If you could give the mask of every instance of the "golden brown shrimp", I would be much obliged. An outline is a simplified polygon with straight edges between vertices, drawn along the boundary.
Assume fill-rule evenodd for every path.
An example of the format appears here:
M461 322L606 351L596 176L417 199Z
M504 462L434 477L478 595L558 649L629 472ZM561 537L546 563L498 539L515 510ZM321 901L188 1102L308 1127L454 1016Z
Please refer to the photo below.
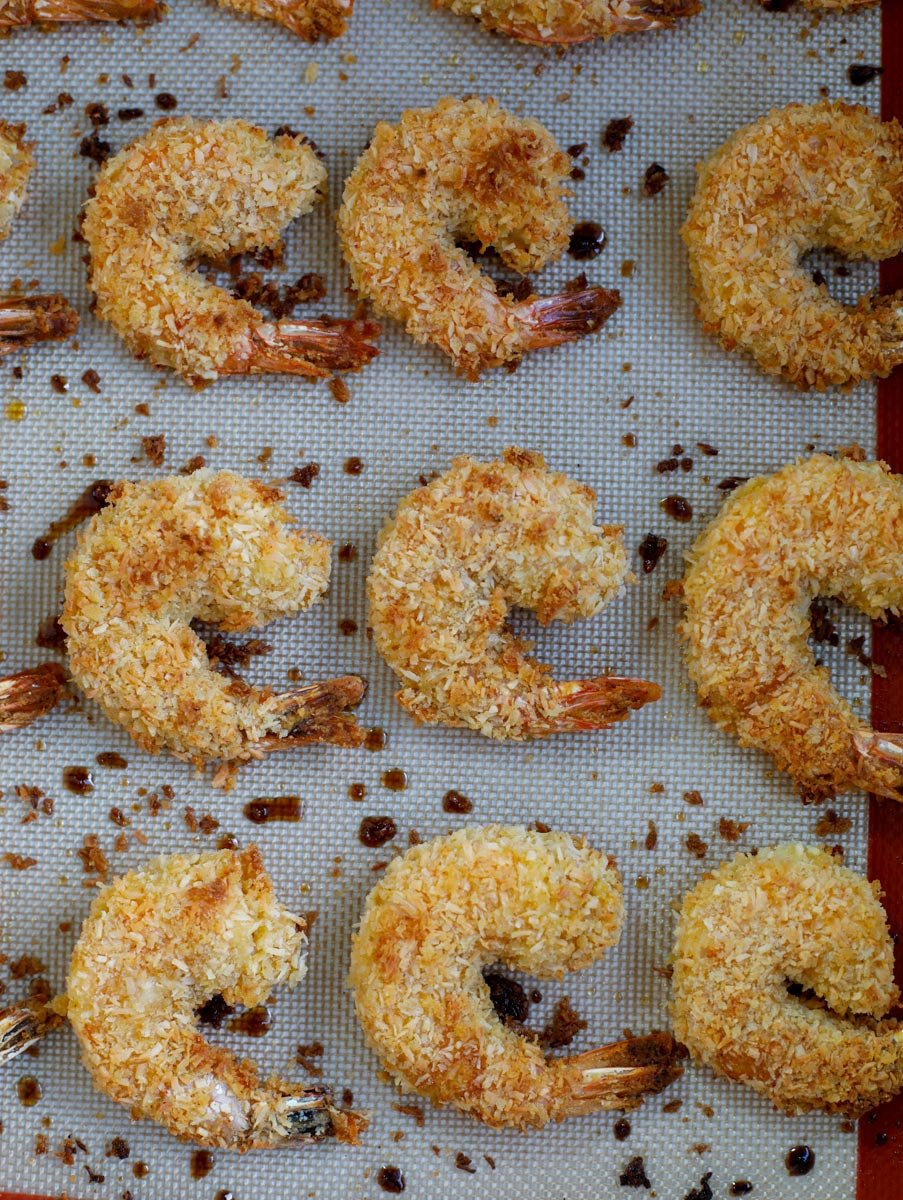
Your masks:
M36 24L40 25L87 21L118 21L150 16L157 12L157 0L0 0L0 29Z
M434 0L435 7L446 7L457 14L474 17L488 31L501 33L528 44L551 45L566 45L619 35L669 28L678 20L696 13L702 8L699 0Z
M188 623L194 619L213 623L226 632L241 632L306 609L326 591L330 569L330 545L320 536L292 528L278 490L231 473L202 470L190 475L114 485L107 504L79 534L78 546L66 565L65 603L60 621L66 633L71 672L77 683L149 753L164 750L198 765L214 760L235 763L311 742L359 745L364 735L346 709L360 701L365 684L355 675L277 693L228 679L211 669L204 644Z
M754 1088L790 1114L817 1109L857 1116L903 1090L903 1023L881 1019L899 998L893 979L894 950L878 886L851 872L821 848L790 844L739 856L705 877L683 900L674 947L672 1013L675 1034L692 1055L722 1075ZM815 993L815 1002L788 993L788 983Z
M686 639L689 672L698 689L700 702L714 722L745 745L764 749L792 776L805 799L820 800L853 787L903 800L903 736L873 732L831 686L827 669L816 666L808 643L810 602L818 596L839 597L873 618L903 610L903 478L893 475L883 463L863 463L821 455L789 465L772 476L755 478L736 490L690 551L683 589L686 611L681 631Z
M221 6L233 9L250 16L279 23L308 42L316 42L321 39L333 39L344 33L353 8L353 0L218 0Z
M116 880L96 897L72 955L63 1007L81 1045L83 1060L99 1090L129 1108L133 1117L153 1119L182 1140L240 1151L281 1146L305 1146L331 1135L354 1143L367 1121L357 1113L335 1109L329 1088L297 1086L275 1078L261 1083L255 1065L207 1042L197 1028L197 1010L217 994L231 1004L262 1005L276 986L294 986L306 973L305 921L279 905L256 846L240 852L230 850L163 857Z
M541 978L554 979L589 966L619 940L622 921L621 881L611 860L582 841L560 833L538 833L519 826L468 827L414 848L392 862L368 898L360 925L353 939L349 982L354 991L357 1015L366 1036L388 1072L403 1089L428 1097L438 1106L450 1104L493 1127L537 1127L578 1114L638 1107L647 1093L660 1091L680 1075L674 1040L664 1033L634 1038L568 1058L546 1059L541 1048L498 1020L480 969L497 961Z
M90 285L97 299L97 315L110 322L137 356L178 371L187 381L198 383L233 374L281 372L320 377L361 367L378 352L365 339L379 332L372 323L333 319L269 321L251 305L207 281L189 265L200 257L220 262L237 253L280 248L283 227L312 208L322 195L327 171L304 137L284 135L269 140L263 130L239 120L201 122L189 118L159 121L150 131L103 165L84 213L83 232L91 256Z
M78 315L61 295L24 295L16 294L0 295L0 356L38 342L64 339L72 333L78 324ZM8 237L14 220L26 198L26 185L34 165L33 146L25 141L25 126L0 121L0 242Z
M706 330L718 335L726 349L747 350L767 373L781 375L802 389L852 386L863 379L886 376L903 358L903 294L862 297L854 308L842 305L800 265L801 256L815 247L829 247L851 258L882 260L903 251L903 131L896 121L882 122L863 107L827 101L814 105L795 104L779 109L737 133L700 168L698 185L682 234L688 249L697 309Z
M604 676L559 684L545 666L528 657L525 646L505 627L508 605L535 610L541 623L595 616L619 591L629 575L620 527L593 525L594 491L546 468L543 456L511 447L497 462L478 463L466 456L456 459L449 472L407 496L381 535L368 580L369 619L377 648L404 685L396 698L419 722L469 727L496 739L530 739L557 733L602 729L661 695L657 685L636 679Z
M527 351L574 340L600 328L620 304L620 294L596 286L518 302L499 295L495 284L456 243L456 238L494 249L506 266L522 274L537 270L562 254L573 228L561 195L572 165L549 132L534 120L516 118L491 100L445 98L432 109L408 109L395 127L381 122L347 182L337 223L355 289L378 308L402 323L415 341L432 343L449 355L462 373L474 380L483 369L517 362Z

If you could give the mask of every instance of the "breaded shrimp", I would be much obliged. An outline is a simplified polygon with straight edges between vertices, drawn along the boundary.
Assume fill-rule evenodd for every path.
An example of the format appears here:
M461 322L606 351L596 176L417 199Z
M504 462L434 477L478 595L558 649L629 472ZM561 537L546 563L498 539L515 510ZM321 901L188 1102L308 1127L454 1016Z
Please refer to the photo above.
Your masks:
M34 668L23 670L15 674L0 678L0 733L5 733L28 725L51 710L59 700L64 690L66 682L65 673L58 663L48 662Z
M190 382L199 383L232 374L283 372L319 377L360 367L378 352L365 339L379 330L368 322L329 319L269 321L249 304L207 281L190 265L200 257L220 262L237 253L280 248L282 230L292 220L310 211L321 197L326 179L325 167L303 136L282 135L270 141L263 130L240 120L204 122L185 118L162 121L102 166L84 213L83 232L91 256L90 285L97 298L97 315L110 322L137 356L174 369Z
M573 340L599 329L620 304L620 294L596 286L520 302L500 296L494 283L456 242L467 241L496 251L506 266L524 275L559 257L567 245L572 228L562 196L572 164L549 132L534 120L517 118L490 100L445 98L432 109L406 110L396 126L378 123L369 146L346 183L337 223L355 289L383 312L402 322L415 341L432 343L449 355L461 373L474 380L485 368L515 363L528 351Z
M810 601L819 596L839 597L874 619L903 610L903 478L892 474L884 463L862 463L820 454L790 465L771 476L752 479L734 492L689 553L683 589L686 611L681 631L687 642L687 666L708 716L743 744L770 752L777 766L791 775L804 799L821 800L854 787L903 800L903 737L873 732L831 686L827 669L817 666L808 644Z
M377 648L404 685L396 698L418 722L469 727L492 738L525 740L552 734L605 728L661 695L657 685L636 679L605 676L557 683L548 668L526 655L526 646L505 627L509 604L534 610L541 624L595 616L619 591L629 575L620 527L593 525L594 491L546 467L542 455L510 447L497 462L479 463L462 455L446 474L404 498L393 520L382 530L368 580L369 619Z
M345 32L352 10L354 0L219 0L221 6L233 9L252 17L273 21L282 25L306 41L314 42L336 38Z
M78 324L78 315L61 295L24 295L16 294L0 295L0 356L37 342L64 339L72 333ZM25 126L0 121L0 242L8 237L14 220L25 201L27 181L34 167L33 146L25 141ZM0 12L0 29L3 24Z
M893 979L894 949L878 886L851 872L821 848L790 844L736 857L705 877L683 900L674 947L672 1012L675 1035L694 1056L721 1075L752 1087L789 1114L816 1109L856 1116L884 1102L903 1088L903 1024L882 1018L899 998ZM823 1005L790 993L788 983L813 992Z
M696 13L702 8L699 0L434 0L435 7L445 7L460 15L473 16L487 30L504 34L526 43L544 45L567 45L617 35L669 28L678 20Z
M278 903L256 846L240 852L229 850L162 857L116 880L96 897L72 955L64 1010L81 1044L83 1061L99 1091L129 1108L134 1118L151 1118L182 1140L235 1150L308 1145L331 1135L354 1143L367 1121L357 1113L335 1109L328 1088L306 1088L273 1078L262 1083L254 1063L208 1043L197 1029L197 1010L217 994L231 1004L262 1005L276 986L294 986L306 972L305 922Z
M538 833L519 826L468 827L413 848L392 862L367 900L360 926L353 939L349 983L354 990L357 1016L371 1045L396 1083L441 1105L450 1104L493 1127L529 1128L600 1110L637 1108L645 1094L662 1090L681 1074L673 1040L665 1033L633 1038L572 1057L546 1059L540 1047L499 1021L480 969L498 961L541 978L554 979L590 965L619 940L622 921L621 881L611 860L582 841L561 833Z
M364 736L347 709L362 697L364 682L355 675L277 693L223 677L210 667L204 643L190 627L190 620L210 621L226 632L241 632L305 610L326 591L330 569L329 541L292 526L278 490L232 473L203 470L190 475L115 484L104 507L80 533L77 548L66 565L65 601L60 621L66 633L71 673L78 684L149 753L168 751L199 766L208 761L238 762L315 741L352 747Z
M903 294L862 297L854 308L840 304L805 269L800 260L810 249L827 246L849 257L882 260L903 251L903 131L896 121L882 122L863 107L825 101L815 105L789 104L739 131L699 169L699 181L682 234L687 246L698 313L707 331L717 334L726 349L744 349L770 374L780 375L804 390L851 386L862 380L886 376L903 358Z
M0 0L0 29L35 24L39 25L87 21L114 21L132 19L153 15L157 10L157 0Z

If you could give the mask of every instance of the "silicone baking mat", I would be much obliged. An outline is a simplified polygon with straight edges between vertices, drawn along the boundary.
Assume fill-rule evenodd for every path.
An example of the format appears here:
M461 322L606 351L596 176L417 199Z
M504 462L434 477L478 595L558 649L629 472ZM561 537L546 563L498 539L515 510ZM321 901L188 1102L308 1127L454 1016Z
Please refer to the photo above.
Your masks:
M65 1028L0 1075L0 1187L15 1193L151 1200L378 1197L380 1168L398 1167L413 1198L585 1199L635 1194L618 1179L631 1159L642 1157L653 1195L684 1200L705 1176L715 1197L745 1179L762 1200L834 1198L877 1196L901 1196L896 1124L883 1114L857 1131L838 1117L782 1117L752 1093L690 1065L680 1083L629 1116L629 1136L615 1139L615 1113L582 1118L526 1136L488 1130L452 1111L404 1112L359 1032L345 984L350 932L383 862L406 847L411 829L426 839L465 822L536 821L581 834L616 856L624 877L627 917L621 943L594 969L542 987L528 1023L539 1029L563 994L587 1023L572 1050L665 1025L674 906L702 872L742 849L788 839L842 844L852 868L867 868L868 804L854 795L822 808L804 808L763 756L741 751L698 711L675 634L679 602L662 598L687 546L722 503L725 480L771 470L808 451L858 443L873 455L879 428L885 457L893 453L892 403L866 384L849 395L802 396L706 338L693 315L679 230L694 184L694 167L734 130L774 106L832 95L879 106L879 85L851 86L849 64L881 62L880 12L830 17L765 11L750 0L716 0L674 31L557 51L517 46L419 0L361 0L344 38L312 48L277 26L247 21L202 0L179 0L157 24L21 31L0 44L0 78L7 74L0 116L26 122L39 156L28 203L0 252L1 274L63 291L83 312L77 340L6 359L0 368L0 471L9 508L0 515L0 645L8 671L46 659L34 636L58 608L70 533L40 562L30 547L93 480L177 471L195 457L276 482L312 461L321 469L309 488L286 482L287 504L303 523L353 550L336 559L328 599L304 616L266 629L272 653L254 660L246 677L285 686L294 667L306 680L357 671L370 680L360 719L386 732L381 752L311 748L242 769L233 792L217 791L182 763L144 755L89 703L70 703L0 746L0 850L37 860L23 872L0 862L4 1002L25 994L36 977L62 989L69 954L96 885L78 852L95 836L116 875L156 854L214 846L224 832L260 846L281 898L300 911L316 910L307 980L273 1000L271 1032L258 1040L224 1030L209 1036L301 1080L298 1047L323 1046L305 1059L373 1118L361 1145L193 1158L193 1150L96 1094ZM448 94L482 93L546 123L586 175L573 185L572 216L605 228L605 251L586 264L563 258L538 280L548 292L584 269L591 280L621 288L625 304L601 334L470 383L455 377L446 360L386 323L379 360L349 380L350 400L340 405L327 387L277 377L223 381L199 393L131 358L114 333L91 318L76 221L94 172L87 136L117 149L147 128L174 96L177 114L233 116L302 130L321 147L330 174L329 201L287 231L283 280L322 273L331 313L351 311L332 220L343 182L377 122ZM622 524L640 581L596 620L538 632L529 617L518 621L564 678L616 669L660 681L664 698L610 732L499 746L466 731L415 727L393 700L394 681L367 639L364 583L377 532L403 495L462 452L489 457L511 443L532 448L597 490L599 519ZM839 646L819 646L843 691L867 712L872 678L847 643L868 626L839 609ZM302 821L254 827L242 813L250 799L300 795ZM897 811L876 805L872 867L898 870ZM841 298L877 284L871 265L842 266L828 256L813 260ZM392 816L399 835L378 851L362 847L357 830L366 815ZM667 551L654 573L642 575L636 549L648 532L667 538ZM635 124L618 154L600 141L609 120L630 116ZM90 767L95 791L78 797L62 785L66 766ZM784 1156L798 1144L815 1151L812 1172L790 1178ZM692 520L677 524L659 505L675 493L690 501ZM659 195L643 195L644 172L658 162L670 177ZM473 801L469 817L445 813L441 800L453 788ZM164 466L150 464L141 439L166 435ZM23 1078L37 1079L42 1097L28 1108L18 1098ZM660 474L656 464L675 456L693 459L691 470ZM407 789L393 792L382 779L393 768L407 772ZM885 684L877 700L889 721L898 689ZM102 751L123 755L125 770L96 765ZM100 103L110 121L94 129L87 108ZM749 824L734 844L722 819ZM893 646L877 648L893 678ZM352 782L366 787L362 803L348 798ZM363 461L359 475L344 472L348 457ZM123 829L107 816L115 807L129 820Z

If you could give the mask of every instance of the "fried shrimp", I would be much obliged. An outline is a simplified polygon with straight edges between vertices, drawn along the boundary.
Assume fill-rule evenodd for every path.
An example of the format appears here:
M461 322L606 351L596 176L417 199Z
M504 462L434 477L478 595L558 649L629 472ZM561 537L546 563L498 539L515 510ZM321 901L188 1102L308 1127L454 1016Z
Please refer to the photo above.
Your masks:
M153 1119L182 1140L236 1150L307 1145L331 1135L354 1143L367 1121L357 1113L335 1109L329 1088L306 1088L274 1078L261 1082L254 1064L207 1042L197 1028L197 1010L218 994L229 1004L262 1005L276 986L294 986L306 972L305 922L278 903L256 846L240 852L231 850L164 857L115 881L96 897L71 957L64 1011L81 1043L83 1061L99 1090L130 1109L133 1117Z
M221 5L250 16L279 23L306 41L315 42L321 39L333 39L344 33L353 8L353 0L218 0Z
M133 19L153 15L157 10L157 0L0 0L0 29L37 24L41 25L85 21L115 21Z
M882 260L903 251L903 131L896 121L882 122L863 107L827 101L814 105L789 104L738 132L700 168L698 185L682 234L688 249L695 301L705 329L718 335L727 350L744 349L770 374L780 375L804 390L848 387L868 378L886 376L903 358L903 295L863 296L854 307L841 305L805 270L800 258L815 247L828 247L852 258Z
M240 120L218 121L161 120L146 134L103 165L84 213L83 232L91 256L90 285L97 299L97 315L108 320L137 356L178 371L188 382L199 383L234 374L280 372L320 377L361 367L378 352L364 339L379 332L375 325L361 321L292 319L270 322L249 303L208 282L190 264L201 258L221 263L234 253L280 249L282 229L292 220L310 211L322 195L327 171L304 137L284 135L269 140L263 130Z
M603 729L661 695L657 685L637 679L604 676L569 682L555 682L548 668L526 655L526 646L505 627L509 604L533 610L542 624L594 616L618 593L628 576L621 527L593 525L594 491L547 468L542 455L510 447L498 462L478 463L465 455L455 460L449 472L403 499L394 519L382 531L368 580L369 619L377 648L404 685L396 699L418 722L469 727L492 738L526 740L556 733Z
M488 31L501 33L526 43L545 45L566 45L619 35L669 28L679 19L697 13L701 7L699 0L487 0L434 0L435 7L446 7L457 14L474 17Z
M61 295L24 295L16 294L0 295L0 356L38 342L64 339L72 333L78 324L78 315ZM25 126L0 121L0 242L8 237L14 220L25 201L27 181L34 167L33 146L25 141ZM0 29L3 24L0 12Z
M854 787L903 800L903 736L874 732L831 687L827 669L817 666L808 644L810 602L818 596L839 597L874 619L903 610L903 480L881 463L863 463L821 455L789 465L772 476L755 478L736 490L690 551L683 589L686 611L681 630L686 639L689 672L709 717L743 744L770 752L778 767L791 775L804 799L821 800Z
M362 698L364 682L355 675L277 693L223 677L211 668L204 643L188 624L193 619L216 624L224 632L241 632L305 610L326 591L330 569L330 547L325 538L291 527L278 490L228 472L202 470L190 475L114 485L107 504L80 533L77 548L66 565L65 601L60 621L67 635L71 673L78 684L149 753L168 752L199 765L212 760L234 763L314 741L353 747L364 735L346 709Z
M749 1085L789 1114L818 1109L858 1116L903 1090L903 1023L881 1019L899 998L893 981L894 949L878 886L851 872L821 848L789 844L747 855L742 853L704 878L683 900L674 947L672 1012L675 1035L694 1057L725 1077ZM789 993L788 983L815 993L815 1001Z
M430 1098L437 1107L450 1104L493 1127L537 1127L575 1115L640 1106L644 1094L660 1091L680 1075L674 1041L665 1033L633 1038L572 1057L547 1059L539 1046L500 1022L493 1009L481 967L500 961L540 978L553 979L590 965L619 940L622 921L621 882L612 861L582 841L560 833L537 833L520 826L469 827L414 848L392 862L370 895L353 941L349 982L355 993L357 1015L370 1044L401 1088Z
M486 368L515 363L528 351L574 340L600 328L621 302L618 292L590 286L552 296L517 301L499 295L495 284L455 240L494 249L506 266L521 274L537 270L562 255L572 228L562 196L572 165L549 132L534 120L517 118L490 100L445 98L432 109L406 110L396 126L378 123L371 142L346 183L337 223L355 289L383 312L402 322L415 341L432 343L450 356L461 373L474 380Z

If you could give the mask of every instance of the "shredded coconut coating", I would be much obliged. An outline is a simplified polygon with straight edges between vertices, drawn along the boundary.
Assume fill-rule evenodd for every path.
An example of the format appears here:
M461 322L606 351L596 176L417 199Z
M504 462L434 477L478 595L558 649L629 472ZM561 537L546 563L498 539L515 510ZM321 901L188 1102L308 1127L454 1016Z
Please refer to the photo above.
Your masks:
M903 131L896 121L882 122L863 107L825 101L815 105L792 104L739 131L699 169L699 181L682 234L687 245L698 312L707 331L717 334L726 350L745 349L767 373L781 375L802 389L849 387L864 379L886 376L903 358L903 295L866 295L852 308L832 299L825 285L816 283L799 260L812 248L829 247L850 258L885 259L903 251Z
M34 166L33 146L25 141L25 126L0 121L0 241L9 236L12 223L25 201L27 180Z
M344 33L353 8L353 0L218 0L222 5L250 16L279 23L308 42L333 39Z
M414 848L392 862L368 898L360 926L353 939L349 983L354 990L357 1016L370 1043L397 1084L442 1105L451 1104L492 1126L535 1127L567 1116L579 1075L573 1059L546 1060L539 1046L499 1022L480 968L498 961L541 978L557 978L588 966L619 940L622 921L621 883L612 861L580 840L561 833L537 833L518 826L468 827Z
M619 592L629 577L621 527L593 525L594 491L547 468L542 455L510 447L498 462L480 463L462 455L444 475L407 496L380 535L368 580L369 619L377 649L403 683L396 699L419 722L469 727L489 737L523 739L577 729L599 728L627 716L631 708L658 696L656 687L637 681L600 678L558 684L545 666L533 660L505 624L509 604L533 610L541 623L592 617Z
M571 44L599 38L607 39L614 35L669 28L678 20L698 12L701 6L698 0L434 0L435 7L446 7L457 14L475 17L486 30L505 34L523 42L534 44Z
M772 476L755 478L736 490L690 551L683 591L687 611L680 631L686 639L688 669L709 717L746 746L761 748L771 754L779 768L791 774L804 798L819 800L856 787L901 798L903 764L858 749L869 727L831 687L828 670L817 666L807 640L810 630L809 605L816 596L838 597L874 618L898 613L903 605L903 480L881 463L862 463L821 454L789 465Z
M498 296L495 284L455 241L493 248L507 267L524 275L561 256L572 230L563 198L572 163L549 132L535 120L519 118L500 108L494 100L448 98L431 109L407 109L396 126L378 123L369 146L347 180L337 223L354 288L383 312L402 322L415 341L431 343L450 355L461 372L473 379L484 369L515 362L528 350L573 339L600 327L621 301L618 294L594 287L556 297L520 302Z
M67 635L70 669L75 680L111 719L124 726L143 749L155 754L164 749L199 766L208 760L241 761L293 740L293 732L307 719L317 723L316 689L328 695L332 685L324 684L280 694L223 677L211 668L203 642L188 624L194 619L216 624L224 632L243 632L304 610L324 594L330 576L329 541L293 526L277 489L232 473L203 470L191 475L115 484L107 504L80 533L77 547L66 565L65 603L60 620ZM337 743L358 733L352 718L341 713L332 732ZM302 702L290 703L296 693Z
M893 980L893 945L880 898L880 887L853 873L820 848L789 844L747 855L742 853L707 876L683 899L674 948L672 1014L675 1035L695 1057L726 1077L751 1086L789 1114L818 1109L856 1116L887 1100L903 1088L903 1026L896 1020L879 1020L899 999ZM788 982L812 991L824 1004L788 994Z
M234 371L283 369L267 360L266 343L276 329L253 306L205 280L190 264L200 258L221 262L238 253L281 248L281 231L292 220L310 211L321 197L326 179L326 168L303 138L284 135L270 141L263 130L240 120L204 122L187 118L158 121L151 130L104 164L97 176L93 197L87 202L82 230L91 256L89 284L95 295L97 316L110 322L137 356L174 369L191 382L208 381Z

